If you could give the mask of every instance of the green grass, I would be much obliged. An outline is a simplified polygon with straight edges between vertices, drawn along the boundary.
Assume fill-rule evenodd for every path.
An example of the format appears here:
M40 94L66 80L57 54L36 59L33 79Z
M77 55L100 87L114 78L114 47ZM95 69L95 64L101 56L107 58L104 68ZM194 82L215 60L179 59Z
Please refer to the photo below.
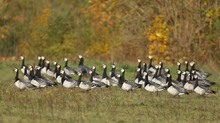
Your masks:
M201 97L194 93L184 96L174 98L165 91L157 94L147 92L141 89L134 90L133 92L126 92L121 90L117 87L113 87L105 89L95 89L88 92L84 92L77 88L73 89L66 89L60 85L57 87L51 87L43 89L29 89L21 91L16 88L13 83L14 75L12 68L20 66L19 62L0 62L0 73L1 77L0 84L0 122L20 122L24 123L35 122L57 122L96 122L100 123L107 122L114 122L118 123L131 122L151 122L155 123L166 122L164 123L177 122L183 123L186 122L216 122L216 123L220 121L220 108L219 104L220 100L220 94L212 95L206 95L205 97ZM134 80L136 64L123 63L117 64L117 68L124 67L126 71L126 77L130 80ZM219 73L215 73L209 79L218 82L212 89L219 90ZM98 73L101 73L101 64L105 62L90 61L90 63L86 62L89 66L96 65ZM207 71L211 71L208 66L201 67ZM169 66L174 74L176 67ZM108 70L110 69L109 62L108 64ZM71 65L73 65L70 60Z

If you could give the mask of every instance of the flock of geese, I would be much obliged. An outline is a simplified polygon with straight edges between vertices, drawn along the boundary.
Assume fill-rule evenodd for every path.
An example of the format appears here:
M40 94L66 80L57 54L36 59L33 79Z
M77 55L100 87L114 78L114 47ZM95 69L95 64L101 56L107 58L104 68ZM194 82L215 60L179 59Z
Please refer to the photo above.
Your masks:
M177 78L173 79L168 68L164 68L162 61L157 65L153 65L153 57L149 55L149 64L143 63L139 58L137 67L135 81L133 82L125 79L125 69L121 68L121 72L119 73L116 72L116 66L114 62L112 63L110 72L107 75L107 65L103 64L103 72L101 76L96 72L96 68L94 65L91 69L84 64L84 59L82 55L79 55L79 60L78 69L68 66L68 59L66 58L64 59L65 65L63 69L61 69L61 65L56 62L53 62L54 69L52 69L50 62L45 59L45 57L38 57L38 65L34 66L30 65L26 66L25 62L25 58L21 55L21 68L19 69L15 68L15 79L14 83L16 87L20 89L33 88L44 88L49 86L53 87L59 84L66 88L79 88L86 91L97 88L107 88L113 86L117 86L121 89L127 91L131 91L138 88L143 89L149 92L159 92L165 90L169 93L175 96L180 95L188 94L194 92L200 95L211 94L217 93L209 88L216 83L205 79L211 75L211 74L195 68L195 62L190 62L185 61L185 69L181 71L181 63L177 63L178 67L177 72ZM19 79L19 71L23 72L23 79ZM85 81L81 79L85 76L89 76L89 80ZM78 79L74 79L73 76L77 76Z

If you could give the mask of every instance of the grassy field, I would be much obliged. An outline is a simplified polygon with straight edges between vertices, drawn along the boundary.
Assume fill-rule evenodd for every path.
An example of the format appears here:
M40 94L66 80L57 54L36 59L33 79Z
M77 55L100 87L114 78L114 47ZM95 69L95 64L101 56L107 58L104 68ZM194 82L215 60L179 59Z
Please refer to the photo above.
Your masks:
M0 84L0 122L19 122L23 123L36 122L57 122L94 122L98 123L109 122L123 123L136 122L148 122L157 123L166 122L164 123L178 122L182 123L187 122L198 122L203 123L216 122L216 123L220 121L220 108L219 104L220 100L220 95L218 91L216 95L206 95L205 97L201 97L194 93L179 97L174 97L170 95L165 91L157 94L147 92L141 89L134 90L133 92L126 92L121 90L117 87L113 87L105 89L95 89L88 92L84 92L77 88L73 89L66 89L60 85L56 87L51 87L43 89L29 89L21 91L16 88L13 83L14 75L12 68L20 66L19 62L0 62L0 77L1 75ZM134 80L136 64L125 63L123 64L117 64L117 68L124 67L126 71L126 77L130 80ZM218 83L214 86L211 88L217 91L220 89L219 83L220 77L219 79L220 74L216 72L209 79ZM89 63L86 61L89 66L96 65L98 73L101 73L101 64L105 62L99 62L93 61ZM207 66L201 67L209 72L213 71ZM175 73L175 67L170 66L172 73ZM108 70L111 68L108 64Z

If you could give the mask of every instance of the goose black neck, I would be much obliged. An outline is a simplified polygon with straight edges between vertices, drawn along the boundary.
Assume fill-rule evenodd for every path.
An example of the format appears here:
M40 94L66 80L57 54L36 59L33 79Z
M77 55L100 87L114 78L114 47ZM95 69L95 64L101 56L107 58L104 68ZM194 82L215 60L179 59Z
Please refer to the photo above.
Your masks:
M198 85L198 78L196 78L195 85L194 86L194 90Z
M178 65L178 70L181 70L181 64Z
M123 79L121 75L119 78L118 86L121 88L123 84Z
M93 81L94 73L93 71L90 76L90 77L89 81L92 82Z
M181 80L181 72L179 75L179 72L176 80L180 82Z
M152 63L153 59L150 59L149 66L148 68L153 67Z
M141 62L139 62L138 67L139 68L141 68Z
M38 63L38 67L39 65L41 68L42 64L42 59L39 59Z
M160 68L159 69L158 76L161 76L162 67Z
M21 69L24 65L25 67L25 59L22 59Z
M80 58L79 65L84 65L84 58Z
M103 78L107 78L107 67L105 67L103 71L102 79Z
M171 80L171 76L169 77L168 78L168 87L172 86Z
M156 78L158 73L158 68L157 68L155 73L153 77L154 78Z
M65 65L66 68L68 65L68 60L66 60Z
M42 62L41 66L42 68L45 67L45 59L43 59Z
M33 79L35 75L34 74L34 70L30 70L30 75L31 79Z
M47 67L47 71L50 67L50 63L48 63L46 69Z
M19 76L19 71L17 69L15 77L15 83L18 79L19 81L18 74Z
M136 77L138 80L139 82L142 78L141 71L138 71Z
M190 73L191 72L194 70L195 70L195 65L194 63L191 67Z
M186 63L186 67L185 71L189 71L188 64L189 63Z
M143 66L143 72L146 72L147 71L147 67L146 62Z
M123 71L121 77L123 82L125 79L124 74L125 76L125 71Z
M80 85L82 77L82 75L79 75L77 82L78 85Z
M148 83L149 85L148 75L145 75L145 86L144 84L145 88Z
M110 77L112 77L116 76L115 73L115 68L113 68L111 69L111 73Z

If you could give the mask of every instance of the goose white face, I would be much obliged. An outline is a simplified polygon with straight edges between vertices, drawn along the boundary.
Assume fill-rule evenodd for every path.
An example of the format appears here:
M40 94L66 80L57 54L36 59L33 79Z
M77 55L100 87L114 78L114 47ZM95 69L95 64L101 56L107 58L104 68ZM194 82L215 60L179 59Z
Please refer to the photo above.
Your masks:
M41 59L44 60L45 58L46 57L42 56Z
M185 75L187 73L184 72L181 74Z
M122 72L126 71L122 68L121 71Z
M190 65L193 66L195 64L192 60L192 62L190 62Z
M143 66L147 65L145 64L147 63L143 63Z
M107 67L104 63L103 66L103 68L106 68Z
M64 58L64 61L68 61L68 59L66 58Z
M81 76L83 74L80 72L78 72L78 76Z
M14 71L17 72L18 70L19 69L15 68Z
M154 56L149 56L149 59L152 59L153 57Z
M38 60L41 60L41 58L42 57L38 56Z
M112 65L112 68L115 68L115 65Z
M185 61L185 64L188 64L188 61Z
M58 65L57 64L57 68L60 68L62 66Z
M94 65L92 68L93 70L97 68L95 67Z
M197 79L199 77L196 75L194 75L194 78Z
M139 64L141 61L139 58L138 60Z
M140 68L137 68L137 72L141 71L140 70Z
M47 61L45 62L48 64L51 62Z
M167 68L166 67L165 72L168 72L170 70Z
M93 72L94 71L89 71L89 74L92 74Z
M155 65L155 68L158 69L158 65Z
M180 64L180 62L177 62L178 67Z
M54 61L53 64L56 65L58 63Z
M181 74L181 71L178 70L177 73L180 74Z
M167 77L170 77L172 75L168 74L167 73Z
M196 73L194 72L196 71L192 70L192 74Z
M161 66L161 65L159 65L158 67L160 70Z
M59 72L62 74L64 74L64 71L62 70Z
M122 77L120 76L122 75L117 75L118 78Z
M82 55L79 55L79 58L82 58Z
M20 56L21 60L23 60L25 58L22 56Z
M162 63L163 62L159 62L160 66Z

